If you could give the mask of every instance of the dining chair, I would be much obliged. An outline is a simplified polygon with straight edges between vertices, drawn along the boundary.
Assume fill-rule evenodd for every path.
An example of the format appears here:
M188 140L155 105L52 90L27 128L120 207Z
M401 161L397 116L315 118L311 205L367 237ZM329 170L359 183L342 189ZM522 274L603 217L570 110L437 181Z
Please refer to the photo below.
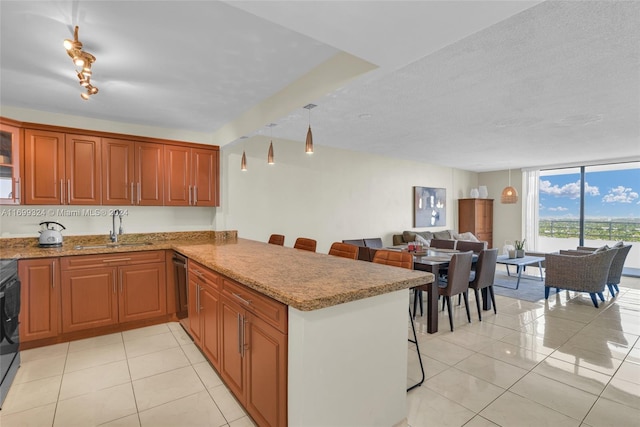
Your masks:
M312 252L316 252L317 241L313 239L301 237L300 237L295 240L294 248L308 251Z
M285 237L284 235L276 234L272 234L269 239L268 243L271 244L283 246L284 245Z
M347 240L342 240L342 244L343 243L354 245L358 247L358 260L368 261L368 262L372 261L372 255L370 255L370 251L365 244L364 239L345 239Z
M482 250L486 249L486 242L480 242L470 241L458 240L456 243L456 250L463 252L472 251L477 254L481 252Z
M413 270L413 257L409 252L393 251L381 249L376 251L372 261L373 263L410 269ZM409 317L412 328L413 336L413 341L410 337L408 341L416 345L416 350L421 370L422 377L421 380L407 389L409 391L416 387L420 386L426 378L422 359L418 343L414 320L410 307L409 310Z
M468 300L469 279L470 275L473 256L473 251L453 254L449 263L448 273L446 278L440 278L438 285L438 291L439 295L444 297L443 305L446 304L448 311L450 326L452 332L454 330L453 323L453 308L451 302L451 297L459 294L463 294L468 321L471 322Z
M480 251L475 271L471 271L469 279L469 288L473 289L474 291L478 313L479 321L481 321L481 311L479 293L478 291L486 288L490 296L494 311L497 314L493 287L498 253L498 248L488 249Z
M430 247L432 248L443 249L455 249L456 242L455 240L441 239L432 239L430 243Z
M356 260L358 259L359 248L355 245L337 242L333 242L328 253L330 255L342 257L351 259Z

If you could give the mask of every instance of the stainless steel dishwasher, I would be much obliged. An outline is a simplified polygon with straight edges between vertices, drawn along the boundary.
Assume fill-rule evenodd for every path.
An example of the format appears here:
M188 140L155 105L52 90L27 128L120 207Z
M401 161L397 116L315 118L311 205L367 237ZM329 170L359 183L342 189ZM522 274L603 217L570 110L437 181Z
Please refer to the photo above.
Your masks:
M187 318L188 314L188 294L187 271L187 258L178 253L174 252L172 259L174 267L174 278L176 289L176 314L179 319Z

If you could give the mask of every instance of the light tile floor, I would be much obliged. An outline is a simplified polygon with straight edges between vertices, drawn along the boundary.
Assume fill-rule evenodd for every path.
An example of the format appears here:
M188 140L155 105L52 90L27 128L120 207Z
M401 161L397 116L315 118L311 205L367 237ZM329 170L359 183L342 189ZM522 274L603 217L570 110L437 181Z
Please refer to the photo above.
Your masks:
M467 322L464 305L455 307L455 331L450 332L446 312L440 312L440 332L427 335L425 319L418 317L419 343L427 378L424 384L407 394L408 423L411 427L448 426L637 426L640 417L640 279L624 277L619 295L594 309L588 295L566 292L535 303L497 296L498 315L484 311L482 323L478 321L474 300L470 297L472 324ZM168 323L115 334L23 351L21 367L0 413L1 427L22 426L253 426L252 422L178 323ZM419 367L414 345L409 344L408 383L418 380Z

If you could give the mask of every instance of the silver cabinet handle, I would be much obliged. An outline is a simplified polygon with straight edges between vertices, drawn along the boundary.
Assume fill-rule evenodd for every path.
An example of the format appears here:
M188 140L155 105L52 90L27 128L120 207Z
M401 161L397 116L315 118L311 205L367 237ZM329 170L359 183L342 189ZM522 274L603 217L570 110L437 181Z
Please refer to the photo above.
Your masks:
M120 275L120 292L122 295L123 291L123 273L121 269L119 273Z
M201 272L198 270L197 270L193 269L195 270L191 270L194 274L195 275L200 278L202 278L203 277Z
M67 203L71 204L70 203L71 197L71 185L70 180L67 180Z
M201 304L200 300L201 296L201 289L200 285L196 285L197 287L197 299L196 297L197 305L197 312L200 313L201 309Z
M240 313L238 313L237 316L238 339L238 354L239 352L242 356L242 336L241 332L242 328L242 318Z
M191 205L192 205L192 197L191 190L192 192L192 187L190 184L188 187L188 204Z
M133 180L130 184L130 191L131 205L134 205L134 184Z
M244 358L245 356L245 346L246 348L245 339L245 329L246 319L243 317L241 325L241 335L242 339L241 352L241 357Z
M52 263L52 272L51 276L52 280L51 282L52 284L52 288L55 288L55 260L53 260Z
M113 287L113 293L116 294L116 278L115 273L112 277Z
M132 259L130 258L122 258L118 259L107 259L103 260L103 263L118 262L130 261Z
M194 192L193 196L194 202L193 200L193 205L197 205L197 186L194 186L193 188L193 192Z
M240 295L236 293L232 293L232 295L246 305L251 305L251 300L247 300L241 297Z
M140 205L141 197L141 184L139 181L137 184L137 204Z
M20 179L18 178L16 179L15 180L15 184L14 190L15 200L19 202L21 197L20 196Z
M60 180L60 201L61 205L64 205L64 185L63 180Z

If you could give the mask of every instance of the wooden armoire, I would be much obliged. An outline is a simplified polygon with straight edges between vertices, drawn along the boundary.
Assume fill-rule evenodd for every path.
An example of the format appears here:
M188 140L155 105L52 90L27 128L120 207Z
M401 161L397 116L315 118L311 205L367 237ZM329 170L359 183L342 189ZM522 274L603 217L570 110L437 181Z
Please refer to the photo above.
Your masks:
M471 232L480 240L488 242L488 248L492 248L493 244L493 199L470 198L468 199L458 199L458 218L459 222L458 229L458 233Z

